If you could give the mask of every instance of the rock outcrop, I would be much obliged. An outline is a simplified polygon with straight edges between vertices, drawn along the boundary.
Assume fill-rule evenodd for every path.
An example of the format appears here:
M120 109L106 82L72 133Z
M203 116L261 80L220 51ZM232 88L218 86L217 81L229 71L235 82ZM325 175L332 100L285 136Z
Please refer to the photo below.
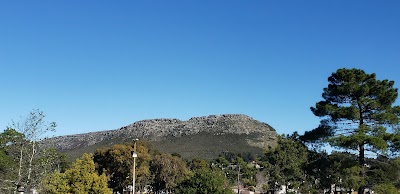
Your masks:
M248 116L240 114L224 114L222 115L214 115L199 117L194 117L186 121L182 121L178 119L160 119L142 120L116 130L103 131L72 135L62 136L45 139L43 142L45 145L54 147L61 151L65 151L77 149L94 145L106 141L111 142L115 139L128 141L134 139L145 139L149 141L161 141L167 138L177 138L185 136L195 135L201 133L206 133L214 135L220 135L231 134L242 135L257 134L257 138L250 140L247 144L261 148L266 147L276 140L277 135L275 131L272 127L265 123L255 120Z

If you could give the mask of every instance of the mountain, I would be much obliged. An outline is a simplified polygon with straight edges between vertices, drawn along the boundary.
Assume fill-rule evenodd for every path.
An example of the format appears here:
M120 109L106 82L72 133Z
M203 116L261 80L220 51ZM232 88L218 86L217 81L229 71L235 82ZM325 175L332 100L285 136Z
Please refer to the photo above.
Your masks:
M159 119L143 120L115 130L111 130L48 138L42 141L44 145L54 147L61 151L71 155L73 159L85 152L93 152L98 148L125 142L131 142L135 139L145 140L151 142L156 149L162 152L177 153L186 158L200 157L208 159L214 158L224 152L249 153L263 153L268 147L272 147L276 144L277 136L275 129L265 123L255 120L248 116L240 114L225 114L221 115L214 115L199 117L194 117L186 121L182 121L177 119Z

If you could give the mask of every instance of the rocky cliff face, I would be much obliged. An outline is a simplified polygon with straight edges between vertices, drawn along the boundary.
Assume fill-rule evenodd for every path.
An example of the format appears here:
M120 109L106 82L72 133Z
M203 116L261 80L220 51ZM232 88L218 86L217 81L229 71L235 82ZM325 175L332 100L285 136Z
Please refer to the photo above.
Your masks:
M201 133L206 133L217 136L228 134L243 135L258 134L256 140L252 140L248 142L250 145L262 148L267 146L271 142L276 141L277 134L273 128L267 124L253 119L249 116L238 114L226 114L222 115L214 115L199 117L194 117L186 121L182 121L177 119L155 119L139 121L119 129L81 134L63 136L45 139L43 142L47 145L53 146L62 151L71 150L91 146L106 141L110 142L114 139L124 140L128 141L134 139L145 139L149 141L158 142L165 140L165 138L170 138L195 135Z

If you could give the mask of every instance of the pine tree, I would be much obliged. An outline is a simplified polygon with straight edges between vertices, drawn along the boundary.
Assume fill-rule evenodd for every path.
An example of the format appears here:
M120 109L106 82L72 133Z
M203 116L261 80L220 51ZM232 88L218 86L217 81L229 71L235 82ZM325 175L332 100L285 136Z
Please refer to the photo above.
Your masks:
M369 151L382 154L392 145L397 133L396 128L399 122L399 117L400 107L393 105L398 95L397 88L394 88L394 81L384 80L377 80L375 73L369 74L359 69L347 69L343 68L336 71L328 78L329 85L324 90L322 96L324 100L316 103L315 107L311 107L311 111L317 116L321 118L320 126L312 131L306 132L302 139L308 141L318 141L327 142L333 146L358 151L360 174L360 179L365 180L366 176L365 170L365 152ZM359 193L363 193L365 185L361 185L358 189Z

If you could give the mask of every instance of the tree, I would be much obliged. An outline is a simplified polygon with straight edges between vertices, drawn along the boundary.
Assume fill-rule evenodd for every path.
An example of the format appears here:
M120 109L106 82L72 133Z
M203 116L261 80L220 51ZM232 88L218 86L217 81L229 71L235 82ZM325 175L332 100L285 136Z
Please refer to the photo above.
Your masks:
M95 170L95 165L93 160L93 156L89 154L84 154L81 159L77 159L70 169L67 170L63 173L55 172L46 178L43 191L44 193L53 194L67 194L71 193L78 194L110 194L113 192L107 186L107 176L104 174L98 175Z
M9 172L4 175L6 179L2 182L13 183L16 191L17 187L23 186L28 189L37 187L45 174L42 170L49 169L41 166L44 163L39 162L45 150L43 147L39 148L40 144L39 141L45 136L47 132L54 131L56 126L55 122L45 122L45 115L42 111L35 109L30 112L28 116L24 117L21 117L21 120L17 122L13 121L11 125L0 135L0 151L5 159L5 155L12 161ZM52 161L48 160L46 161L50 162Z
M358 175L357 170L359 170L357 163L357 157L353 154L348 153L344 152L337 152L333 151L330 155L323 153L309 152L309 158L305 170L308 176L314 184L313 183L312 188L317 190L321 192L325 189L331 189L332 184L341 188L350 190L359 187L357 186L361 183Z
M9 193L15 188L13 180L15 180L15 179L12 175L13 169L15 169L15 164L10 156L8 156L4 149L0 148L0 193Z
M193 176L179 184L178 185L175 190L175 193L180 194L230 194L234 192L228 187L228 182L223 172L221 171L215 171L205 168L201 168L196 170Z
M305 180L304 168L307 161L307 157L308 151L306 147L298 140L295 133L295 136L288 137L280 136L278 140L278 145L273 149L266 152L265 163L270 181L270 188L274 188L276 183L279 186L285 186L290 189L297 189L302 186L302 184Z
M5 191L4 192L15 189L15 183L18 178L16 173L15 173L18 168L17 164L19 153L18 149L19 147L19 143L24 139L24 135L11 128L6 128L3 133L0 133L0 185L1 191Z
M374 186L381 185L391 185L399 187L400 185L400 158L391 159L386 157L380 156L375 159L371 159L367 173L368 177L367 181L369 185L376 185Z
M398 95L397 89L393 87L395 82L386 80L377 80L375 74L368 74L359 69L347 69L343 68L336 71L328 78L329 85L324 90L322 96L324 100L316 103L315 107L311 107L311 111L317 116L321 118L320 126L312 131L306 132L302 139L306 141L313 142L319 141L328 143L333 146L358 151L360 174L361 179L365 179L365 151L371 151L377 153L384 154L388 147L392 145L396 133L395 129L399 122L399 117L400 107L396 106L392 106ZM360 185L358 192L363 193L365 185Z
M153 188L157 191L164 191L169 192L173 190L180 182L184 180L189 176L191 172L187 167L185 162L181 158L167 154L159 154L154 157L151 164L151 170L155 177L154 178Z
M109 148L96 149L94 156L94 160L97 166L98 173L106 173L110 177L109 184L110 188L111 188L122 193L123 189L132 183L133 159L132 157L133 145L129 144L118 144L113 146ZM152 178L150 171L150 162L152 158L150 151L150 146L145 142L140 141L137 147L138 156L136 168L136 179L137 187L141 190L147 185L151 184Z
M387 183L383 184L381 184L374 186L374 189L373 189L375 193L384 194L398 194L400 193L396 187L393 184Z
M360 168L357 164L357 157L353 154L348 153L344 152L332 152L328 157L328 159L325 164L326 166L325 175L329 175L324 180L329 180L324 183L330 183L329 186L334 184L336 190L336 186L350 190L353 189L357 189L360 185L365 184L359 176L359 172ZM324 185L327 186L329 185Z
M206 160L198 158L196 158L192 159L192 160L188 162L188 166L189 166L191 170L205 169L209 169L210 167L210 165Z
M38 148L38 144L45 134L50 131L55 131L56 123L52 122L49 123L45 121L45 114L41 111L37 109L31 111L27 117L22 119L20 122L12 122L11 128L16 130L20 133L24 135L24 139L20 142L18 162L19 165L18 170L18 176L17 185L25 185L27 188L36 186L38 177L32 172L36 170L34 164L36 159L39 154L40 156L40 151Z
M41 150L41 154L37 159L35 163L35 165L40 166L40 171L36 170L35 172L41 176L46 176L46 175L55 171L64 172L68 167L70 163L68 162L67 161L67 155L58 151L54 148L46 148Z
M109 187L116 191L122 192L125 187L132 182L127 178L132 176L130 173L133 166L132 152L133 150L132 146L128 145L118 144L114 145L110 148L97 149L94 154L94 161L97 165L98 173L103 173L107 174L110 178L108 184L109 182Z
M255 187L257 184L257 179L256 175L260 172L257 166L259 164L253 163L256 160L250 160L246 161L242 158L240 154L226 152L216 159L212 161L211 169L219 169L223 171L226 175L230 183L237 185L242 185L246 187ZM238 180L238 173L240 174L239 181ZM245 156L249 156L248 154L244 154ZM255 158L250 158L253 159Z

